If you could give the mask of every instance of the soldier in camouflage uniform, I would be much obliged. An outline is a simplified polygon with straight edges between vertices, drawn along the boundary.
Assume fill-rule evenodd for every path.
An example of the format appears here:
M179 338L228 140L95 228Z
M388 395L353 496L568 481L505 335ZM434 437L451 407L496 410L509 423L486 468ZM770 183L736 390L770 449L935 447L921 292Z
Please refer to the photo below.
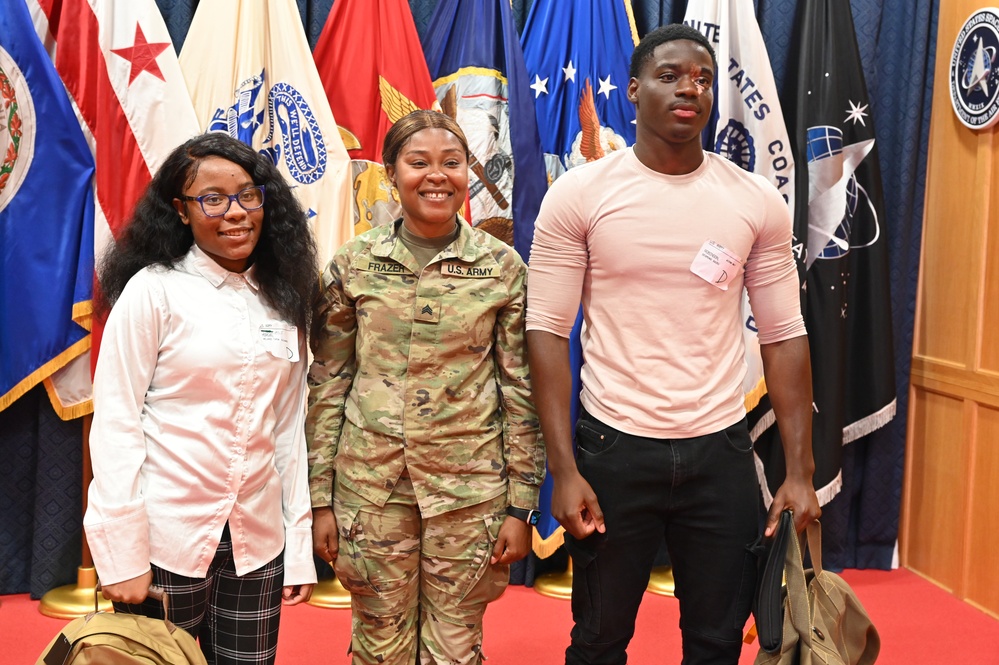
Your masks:
M386 137L383 159L403 206L403 219L358 235L339 250L323 273L321 304L315 318L307 429L316 554L333 563L339 579L352 594L354 663L421 664L481 663L482 620L487 604L498 597L508 584L509 564L529 553L533 513L545 471L545 457L530 391L524 332L526 265L511 247L461 221L457 214L468 190L467 143L458 125L446 115L419 110L399 120Z

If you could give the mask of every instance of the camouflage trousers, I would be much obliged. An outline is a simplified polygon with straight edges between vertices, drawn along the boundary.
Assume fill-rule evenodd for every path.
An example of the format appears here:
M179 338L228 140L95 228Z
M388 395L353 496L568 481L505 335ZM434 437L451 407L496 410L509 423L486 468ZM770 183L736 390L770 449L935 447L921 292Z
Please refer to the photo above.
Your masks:
M415 665L472 665L481 663L482 623L487 604L501 595L509 581L509 565L490 565L489 559L506 511L506 495L472 506L427 518L422 518L411 480L406 476L400 480L383 507L371 503L337 482L334 489L334 509L339 531L339 555L334 567L338 578L352 596L352 651L354 664Z

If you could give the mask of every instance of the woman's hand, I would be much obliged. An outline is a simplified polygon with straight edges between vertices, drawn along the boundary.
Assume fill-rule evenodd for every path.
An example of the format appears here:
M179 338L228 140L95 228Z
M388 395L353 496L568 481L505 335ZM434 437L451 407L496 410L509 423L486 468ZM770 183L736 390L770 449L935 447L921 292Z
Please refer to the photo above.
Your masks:
M310 599L314 584L303 584L301 585L284 586L282 594L283 604L288 605L297 605Z
M501 526L490 561L491 564L511 564L523 558L529 553L531 545L531 535L532 527L522 520L508 515Z
M102 593L103 597L114 602L133 604L138 604L143 602L146 598L153 580L153 572L150 570L145 573L137 577L121 582L113 584L102 585Z

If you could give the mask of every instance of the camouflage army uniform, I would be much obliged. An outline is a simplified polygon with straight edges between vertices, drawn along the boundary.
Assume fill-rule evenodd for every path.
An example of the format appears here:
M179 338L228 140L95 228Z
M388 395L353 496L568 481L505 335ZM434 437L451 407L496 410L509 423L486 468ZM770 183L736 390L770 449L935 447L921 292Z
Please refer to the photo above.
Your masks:
M398 221L358 235L338 251L322 275L323 304L317 313L318 334L314 336L307 430L312 506L333 506L341 538L336 573L353 595L355 662L414 663L419 633L421 663L480 663L481 623L486 604L500 594L507 584L508 566L490 566L489 557L508 505L534 509L544 474L544 450L530 393L524 334L526 265L509 246L462 223L459 236L422 270L397 235Z

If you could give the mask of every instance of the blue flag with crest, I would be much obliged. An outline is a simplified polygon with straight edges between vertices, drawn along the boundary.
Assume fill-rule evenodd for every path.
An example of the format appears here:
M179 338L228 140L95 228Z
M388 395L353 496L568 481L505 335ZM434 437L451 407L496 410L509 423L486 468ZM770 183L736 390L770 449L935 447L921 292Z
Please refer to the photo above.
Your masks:
M630 58L638 39L630 2L626 0L535 0L526 21L522 42L549 182L573 166L598 159L607 153L633 145L635 138L635 109L627 97ZM550 511L552 482L549 476L541 490L542 516L537 528L540 541L535 541L534 552L545 558L562 544L562 530ZM582 352L579 339L581 320L579 315L570 337L570 360L572 368L574 400L571 415L574 423L579 413L580 369L582 365Z
M90 347L89 322L93 284L94 206L92 181L95 165L61 80L37 36L24 0L0 0L0 411Z
M508 0L440 0L421 41L442 112L456 119L466 136L471 152L469 194L472 224L489 232L512 245L526 261L533 238L533 228L546 187L544 162L541 155L533 102L522 51Z

